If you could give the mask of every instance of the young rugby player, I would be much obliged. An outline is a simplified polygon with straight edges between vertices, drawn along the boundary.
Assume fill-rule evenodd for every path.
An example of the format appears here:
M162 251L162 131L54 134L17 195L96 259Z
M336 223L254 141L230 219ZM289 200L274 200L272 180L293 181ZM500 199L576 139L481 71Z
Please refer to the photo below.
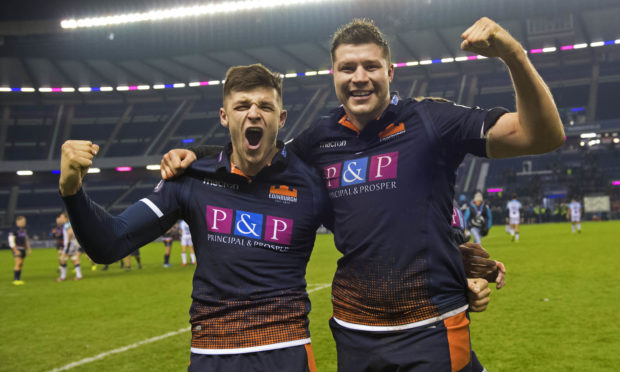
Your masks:
M76 233L89 255L98 262L111 263L166 232L179 218L187 221L193 233L197 259L191 310L192 339L189 371L315 371L308 327L309 298L306 291L305 270L315 239L315 232L327 215L327 198L318 172L303 163L276 139L278 131L285 123L286 111L282 109L281 78L260 65L232 67L227 73L220 117L222 125L228 128L231 142L219 154L196 161L181 178L158 184L151 195L134 204L114 218L89 199L80 185L99 147L88 141L67 141L62 148L60 189Z

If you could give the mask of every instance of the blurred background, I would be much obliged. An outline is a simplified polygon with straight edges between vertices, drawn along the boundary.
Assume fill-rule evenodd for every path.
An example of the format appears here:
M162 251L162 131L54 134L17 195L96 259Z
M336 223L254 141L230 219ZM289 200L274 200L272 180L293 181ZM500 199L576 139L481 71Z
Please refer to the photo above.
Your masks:
M6 246L6 229L13 225L15 215L26 215L33 245L45 246L62 204L57 189L60 147L66 139L88 139L102 146L91 173L85 178L85 187L93 199L115 214L149 193L159 179L158 162L167 150L202 144L225 144L228 133L219 123L218 112L221 102L221 82L228 67L259 62L284 75L284 105L290 115L280 137L286 141L338 105L331 81L329 49L330 36L341 25L356 17L372 18L390 40L396 75L391 88L403 97L439 96L467 106L516 108L509 74L502 62L470 55L460 51L460 34L483 15L496 20L521 42L553 93L565 127L567 141L560 149L542 156L495 160L467 157L458 171L455 200L460 205L468 202L480 190L498 222L503 224L506 202L515 192L523 205L526 224L566 220L566 205L573 197L585 204L585 220L620 219L620 24L619 1L542 0L534 1L482 0L379 0L301 1L287 5L282 1L242 2L202 1L64 1L13 1L0 3L0 229L0 244Z

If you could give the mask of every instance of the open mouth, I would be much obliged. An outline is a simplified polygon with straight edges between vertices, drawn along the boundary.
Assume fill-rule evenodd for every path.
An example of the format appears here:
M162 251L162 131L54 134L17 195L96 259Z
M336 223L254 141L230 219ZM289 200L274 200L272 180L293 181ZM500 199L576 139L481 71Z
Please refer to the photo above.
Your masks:
M250 127L245 130L245 135L248 145L249 149L255 149L259 147L260 145L263 134L263 130L261 128L257 127Z

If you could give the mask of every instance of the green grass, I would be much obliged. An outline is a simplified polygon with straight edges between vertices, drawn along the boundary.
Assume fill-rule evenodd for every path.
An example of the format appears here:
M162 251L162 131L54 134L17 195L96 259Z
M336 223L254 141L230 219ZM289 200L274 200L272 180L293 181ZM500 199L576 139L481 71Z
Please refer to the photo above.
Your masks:
M620 251L616 237L620 229L620 222L583 223L583 234L570 234L569 223L522 226L521 243L511 243L502 226L495 227L483 242L492 255L508 266L507 286L500 291L493 290L491 304L486 312L472 315L472 344L480 359L489 371L611 371L620 366L620 325L617 320L620 307L620 272L615 267L619 261ZM10 251L0 251L0 307L0 371L47 371L108 351L188 327L192 267L180 267L179 246L175 241L172 258L173 268L162 268L163 244L156 243L142 249L143 269L124 272L115 264L106 272L90 270L88 260L82 259L85 280L56 283L57 256L54 249L37 249L26 259L23 274L26 285L18 287L11 286L13 261ZM339 254L333 246L331 236L319 236L307 275L313 310L310 315L313 345L319 371L336 371L335 350L327 322L331 315L330 290L320 286L330 283ZM176 335L152 342L75 367L70 371L185 371L189 357L189 330Z

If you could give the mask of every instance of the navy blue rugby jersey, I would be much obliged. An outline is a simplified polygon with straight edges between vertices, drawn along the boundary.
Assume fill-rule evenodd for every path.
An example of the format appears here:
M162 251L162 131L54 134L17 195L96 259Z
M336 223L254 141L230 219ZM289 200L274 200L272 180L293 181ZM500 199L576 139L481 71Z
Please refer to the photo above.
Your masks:
M27 230L24 226L24 228L20 228L16 225L15 224L10 232L14 237L15 245L18 248L25 248L26 246L26 241L28 238Z
M467 152L481 157L486 155L485 133L506 110L501 108L489 110L465 107L449 102L402 100L395 96L381 117L370 123L360 133L348 120L342 107L321 119L288 145L289 149L320 169L333 207L335 245L342 253L332 285L334 318L343 325L352 328L371 330L397 326L414 326L419 322L465 310L467 305L466 292L467 284L460 254L451 235L452 202L456 170Z
M193 282L192 303L190 311L192 328L192 352L206 354L229 354L267 350L309 343L308 315L310 308L305 279L306 266L314 244L316 231L329 210L328 201L320 176L315 169L305 164L283 147L270 164L251 179L232 172L227 150L218 155L200 159L193 163L183 176L171 181L160 181L153 193L134 205L137 211L127 214L133 220L142 219L143 223L132 232L114 233L118 235L134 235L134 246L139 246L163 234L180 218L190 225L197 261ZM77 236L88 252L105 250L105 244L95 247L84 241L84 232L76 223L74 228ZM74 206L68 203L68 209L72 219L77 218ZM113 253L104 254L106 262L115 258Z

